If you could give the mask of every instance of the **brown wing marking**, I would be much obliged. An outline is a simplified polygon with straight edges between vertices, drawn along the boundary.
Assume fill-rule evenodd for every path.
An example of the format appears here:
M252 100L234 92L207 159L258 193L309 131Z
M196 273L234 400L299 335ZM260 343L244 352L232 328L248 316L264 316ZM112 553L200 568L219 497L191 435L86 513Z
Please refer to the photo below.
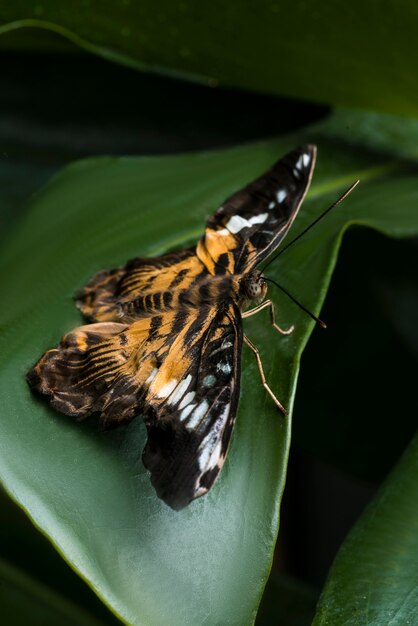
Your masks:
M147 317L161 311L168 310L176 308L176 295L200 276L207 273L206 268L196 256L194 250L189 249L153 258L139 258L129 261L124 267L108 271L102 271L95 275L84 288L76 294L76 304L86 318L93 321L107 321L130 322L139 317Z

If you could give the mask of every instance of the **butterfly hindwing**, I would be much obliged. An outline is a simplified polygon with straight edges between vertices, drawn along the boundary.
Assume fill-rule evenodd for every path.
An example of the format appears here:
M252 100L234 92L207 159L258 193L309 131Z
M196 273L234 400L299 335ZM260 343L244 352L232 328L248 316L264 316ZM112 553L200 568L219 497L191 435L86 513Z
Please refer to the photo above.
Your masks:
M316 147L311 145L305 145L289 153L281 159L267 172L242 189L230 196L207 222L205 235L198 245L197 254L213 274L228 272L238 274L253 268L269 255L277 247L288 231L294 220L309 186L316 157Z
M104 429L126 423L136 415L140 406L149 363L143 358L141 372L135 365L138 354L143 354L146 341L152 335L151 320L147 319L138 322L130 327L120 323L104 322L86 325L75 329L63 337L57 348L46 352L28 373L27 379L32 389L49 398L51 405L65 414L81 420L94 413L99 413L102 427Z

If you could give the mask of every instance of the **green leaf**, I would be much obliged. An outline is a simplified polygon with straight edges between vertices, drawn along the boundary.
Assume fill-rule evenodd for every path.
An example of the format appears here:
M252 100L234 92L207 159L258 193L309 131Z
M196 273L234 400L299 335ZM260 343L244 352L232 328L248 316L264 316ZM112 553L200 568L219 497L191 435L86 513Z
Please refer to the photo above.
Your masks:
M102 624L108 626L120 626L120 621L108 610L94 593L67 564L60 556L45 536L34 527L21 508L16 505L0 487L0 507L1 513L0 538L0 595L9 596L9 583L3 579L10 579L2 564L8 564L17 575L17 579L13 574L11 584L16 589L9 601L10 610L22 616L22 623L29 624L24 619L31 607L31 602L22 602L22 607L19 611L21 595L27 592L31 597L38 598L37 585L49 597L65 600L64 605L73 607L69 612L75 624L77 613L92 615ZM5 620L6 600L1 597L0 601L2 620L9 625L17 626L17 621ZM55 624L62 625L55 617ZM31 594L32 583L35 587ZM41 597L46 596L42 592Z
M313 626L339 625L350 626L387 624L391 626L403 626L416 624L418 617L418 569L417 564L418 542L418 488L416 479L418 472L418 437L416 437L401 460L363 516L353 529L341 549L334 563L320 601Z
M95 1L76 0L70 4L61 0L45 0L36 4L28 0L15 0L2 3L0 11L3 32L23 27L40 27L60 34L88 50L109 59L142 69L165 72L214 85L220 84L308 99L320 102L416 115L418 111L418 96L415 78L418 56L415 39L418 23L418 15L412 0L384 1L378 4L335 0L331 3L300 0L292 2L261 0L255 5L240 1L201 3L142 0L137 2L106 3Z
M104 623L97 620L90 614L80 609L77 605L70 602L15 567L0 558L0 600L2 623L15 626L65 626L104 626Z
M353 132L367 122L367 117L345 113L300 135L224 151L159 158L102 158L79 162L64 170L36 198L1 259L2 283L0 414L0 474L7 489L55 545L59 551L115 612L128 622L139 625L220 623L251 624L269 571L279 520L279 507L285 480L291 421L282 417L262 390L253 356L244 351L241 404L229 455L220 479L208 495L177 514L157 499L140 459L146 435L139 419L121 430L99 435L94 424L79 426L31 396L24 379L25 373L44 350L56 344L62 334L82 322L71 297L95 271L122 263L132 256L157 254L190 243L201 235L205 218L233 191L267 168L277 157L302 140L319 144L319 161L313 187L294 228L293 235L305 227L351 181L359 176L365 181L348 200L271 267L271 274L292 290L311 310L318 312L326 292L344 229L351 223L365 224L397 237L418 233L416 163L406 155L418 132L413 123L397 143L402 158L387 157L388 146L377 145L384 129L397 122L391 119L380 120L379 132L370 132L368 143ZM245 330L261 350L269 383L287 408L292 408L300 357L313 323L279 293L271 294L280 305L279 323L297 325L294 333L285 339L274 334L265 314L249 320Z

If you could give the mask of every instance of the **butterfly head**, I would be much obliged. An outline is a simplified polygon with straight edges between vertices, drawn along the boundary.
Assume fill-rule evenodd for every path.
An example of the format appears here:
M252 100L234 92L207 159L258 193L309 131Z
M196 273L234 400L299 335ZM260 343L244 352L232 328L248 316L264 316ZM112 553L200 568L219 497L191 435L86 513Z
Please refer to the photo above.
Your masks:
M242 288L244 293L244 297L248 300L257 304L263 301L266 295L267 291L267 283L261 271L254 270L244 275L242 281Z

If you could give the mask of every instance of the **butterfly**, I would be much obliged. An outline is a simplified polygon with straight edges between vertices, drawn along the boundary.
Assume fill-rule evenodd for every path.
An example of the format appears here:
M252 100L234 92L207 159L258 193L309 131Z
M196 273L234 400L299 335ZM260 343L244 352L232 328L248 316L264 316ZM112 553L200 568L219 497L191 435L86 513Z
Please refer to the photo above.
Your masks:
M278 332L289 333L275 323L273 303L266 299L267 282L257 266L277 248L291 227L309 187L315 162L316 148L312 145L304 145L285 155L267 172L228 198L207 221L205 232L196 246L154 258L135 258L122 267L97 273L76 296L76 305L89 323L75 329L64 336L57 348L47 351L26 375L31 389L46 397L55 409L78 420L99 412L101 429L107 430L126 424L139 414L143 416L148 436L142 457L158 496L176 511L209 491L217 478L227 453L238 407L242 343L246 342L256 356L263 384L281 410L286 412L267 384L257 349L243 333L242 319L269 307L273 324Z

